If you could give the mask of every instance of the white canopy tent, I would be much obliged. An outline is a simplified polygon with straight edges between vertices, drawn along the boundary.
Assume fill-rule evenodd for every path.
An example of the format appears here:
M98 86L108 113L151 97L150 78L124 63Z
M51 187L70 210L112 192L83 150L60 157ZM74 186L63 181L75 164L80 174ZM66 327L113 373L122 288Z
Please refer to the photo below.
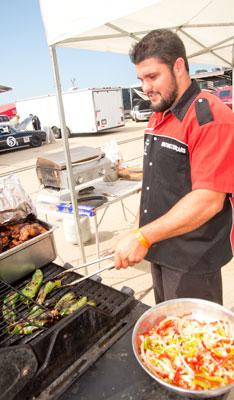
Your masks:
M86 1L82 0L40 0L41 12L52 60L57 98L62 130L62 134L67 168L69 174L72 202L76 220L80 246L83 262L85 257L77 207L77 197L74 186L68 141L65 131L66 126L62 100L55 46L84 49L117 53L128 54L132 44L138 41L150 31L154 29L167 28L177 32L185 45L189 62L222 66L234 69L234 4L233 0L144 0L97 0Z

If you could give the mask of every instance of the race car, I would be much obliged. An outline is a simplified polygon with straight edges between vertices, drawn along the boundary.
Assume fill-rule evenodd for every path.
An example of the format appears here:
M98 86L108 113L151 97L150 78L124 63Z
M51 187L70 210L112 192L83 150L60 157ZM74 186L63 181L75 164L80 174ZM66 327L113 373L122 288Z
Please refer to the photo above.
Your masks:
M0 126L0 151L12 150L18 148L27 146L36 147L41 146L43 142L46 142L46 131L36 130L38 131L32 130L21 130L14 128L10 126Z

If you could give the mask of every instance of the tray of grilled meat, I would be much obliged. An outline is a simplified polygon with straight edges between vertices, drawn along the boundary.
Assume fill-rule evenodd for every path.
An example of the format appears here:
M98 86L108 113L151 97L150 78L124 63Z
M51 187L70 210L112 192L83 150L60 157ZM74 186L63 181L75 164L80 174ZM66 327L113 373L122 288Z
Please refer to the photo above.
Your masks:
M66 285L83 276L73 272L69 272L58 277L59 272L64 272L64 268L52 263L50 263L12 285L0 280L0 363L5 369L0 377L0 388L2 395L1 399L28 399L36 396L80 357L82 369L85 362L81 357L88 349L93 348L94 359L100 356L105 349L105 342L99 347L97 342L113 329L124 326L123 318L125 318L135 305L136 301L133 296L112 288L92 279L86 279L70 287ZM69 268L68 264L64 267Z
M0 225L0 278L6 282L11 283L17 281L36 269L41 267L56 259L57 253L54 237L54 231L57 227L42 220L36 218L32 216L10 224L4 224Z

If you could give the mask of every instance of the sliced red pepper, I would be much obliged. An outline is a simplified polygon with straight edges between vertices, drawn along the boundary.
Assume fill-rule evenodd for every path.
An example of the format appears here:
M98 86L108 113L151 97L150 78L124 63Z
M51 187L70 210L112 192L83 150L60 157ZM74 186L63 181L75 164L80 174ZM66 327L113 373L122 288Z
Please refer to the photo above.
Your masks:
M225 363L229 360L233 358L234 357L229 355L226 357L220 362L216 365L213 371L213 373L217 371L217 370L220 366L224 366Z
M180 374L182 369L179 367L178 367L174 376L173 383L175 385L177 385L179 381L180 377Z
M162 373L158 371L157 370L157 375L158 375L163 378L167 378L170 376L167 374Z

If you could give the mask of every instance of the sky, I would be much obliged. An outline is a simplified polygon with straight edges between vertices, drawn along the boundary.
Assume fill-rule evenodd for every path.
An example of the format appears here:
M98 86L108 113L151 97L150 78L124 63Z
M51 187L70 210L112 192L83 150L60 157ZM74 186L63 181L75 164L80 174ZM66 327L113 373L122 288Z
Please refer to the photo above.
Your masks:
M1 0L1 9L0 39L1 47L0 85L8 86L13 88L13 90L5 93L0 93L0 105L8 104L16 100L55 93L50 55L40 11L39 0ZM56 47L62 91L66 91L74 85L80 89L92 87L125 86L137 83L135 68L131 62L128 55L126 55ZM190 64L190 73L193 74L198 69L204 69L211 70L212 66Z

